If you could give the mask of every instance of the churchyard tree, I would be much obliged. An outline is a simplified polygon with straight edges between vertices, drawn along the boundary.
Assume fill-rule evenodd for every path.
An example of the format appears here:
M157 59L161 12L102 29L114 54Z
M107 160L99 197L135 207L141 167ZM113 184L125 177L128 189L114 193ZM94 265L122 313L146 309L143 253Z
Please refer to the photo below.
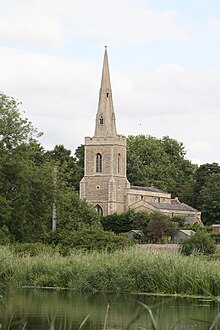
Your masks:
M202 219L204 223L210 225L216 223L220 223L220 167L218 163L208 163L202 165L196 170L194 175L195 181L193 192L193 206L197 208L202 211Z
M140 135L138 136L129 136L127 140L127 175L128 179L132 185L148 186L152 185L166 191L171 192L173 196L178 196L183 202L190 203L194 181L193 174L196 168L189 160L185 159L186 152L182 143L166 136L160 139L150 136Z

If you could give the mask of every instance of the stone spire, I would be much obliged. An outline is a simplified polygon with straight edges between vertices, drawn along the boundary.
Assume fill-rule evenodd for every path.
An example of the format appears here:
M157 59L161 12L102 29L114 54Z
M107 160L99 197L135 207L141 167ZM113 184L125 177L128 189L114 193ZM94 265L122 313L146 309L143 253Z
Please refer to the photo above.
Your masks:
M107 50L107 46L105 46L105 50L104 57L102 73L101 85L99 95L99 100L98 109L97 113L96 118L95 137L113 137L117 136L114 110L112 97L112 93L110 79Z

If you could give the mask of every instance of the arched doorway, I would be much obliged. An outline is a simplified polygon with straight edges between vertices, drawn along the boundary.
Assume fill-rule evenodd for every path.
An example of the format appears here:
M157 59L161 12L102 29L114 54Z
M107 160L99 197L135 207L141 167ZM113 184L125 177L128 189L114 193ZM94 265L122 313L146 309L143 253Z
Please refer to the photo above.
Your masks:
M99 215L103 215L103 211L102 207L98 204L96 205L96 209Z

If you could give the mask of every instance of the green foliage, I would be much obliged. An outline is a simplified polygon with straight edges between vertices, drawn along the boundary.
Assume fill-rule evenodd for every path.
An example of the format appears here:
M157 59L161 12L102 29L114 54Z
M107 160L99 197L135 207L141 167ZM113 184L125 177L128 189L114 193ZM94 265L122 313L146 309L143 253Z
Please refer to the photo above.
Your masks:
M193 194L193 205L197 208L202 211L202 220L206 225L210 225L216 223L220 223L220 168L219 164L215 163L210 164L208 163L200 166L195 172L195 184Z
M194 175L196 183L195 184L194 192L199 193L199 192L206 182L208 177L213 174L220 174L220 168L219 164L215 163L207 163L198 167L196 171L195 170L195 175Z
M95 209L88 204L85 200L81 200L78 195L73 188L67 187L60 187L57 194L57 227L61 229L65 229L69 231L74 230L79 230L83 225L91 226L95 224L99 224L99 218L98 214Z
M128 292L135 293L139 292L173 294L216 296L220 296L220 272L219 263L210 261L203 257L193 255L191 256L184 256L178 253L172 253L158 252L151 250L145 250L134 248L119 250L112 253L105 251L100 252L72 251L70 255L63 257L56 252L52 255L46 252L32 257L16 253L7 247L0 247L0 257L5 260L1 265L0 280L2 285L9 284L19 286L33 286L37 287L41 286L66 287L81 291L100 292L112 292L116 293Z
M174 222L173 222L165 215L159 212L153 212L151 218L147 226L148 236L149 239L154 243L159 242L164 237L169 237L173 235L178 229L178 225Z
M202 219L204 223L208 225L220 223L220 173L217 174L213 173L214 174L210 174L202 188L199 195L202 214Z
M8 229L5 225L0 229L0 245L8 245L12 240L12 238Z
M210 234L206 232L202 231L198 231L188 239L184 240L181 244L181 252L185 255L189 255L193 253L203 254L206 255L211 254L215 252L215 243Z
M51 168L49 164L45 163L37 165L29 159L30 149L22 153L17 149L13 151L12 155L8 155L6 163L1 162L1 173L3 176L3 183L0 189L0 200L4 202L4 207L0 212L0 225L6 225L11 233L17 240L22 241L39 240L40 236L50 227L50 221L52 210L52 193L53 189L52 174Z
M23 118L19 110L19 103L12 98L7 97L3 94L0 94L0 151L1 155L0 160L0 228L5 226L9 229L9 233L16 241L23 242L28 242L45 241L51 231L52 213L52 207L55 202L58 216L57 226L61 229L65 227L67 230L78 229L84 224L91 225L98 222L98 217L96 212L85 202L80 200L78 195L74 190L78 189L80 180L82 176L82 169L78 164L81 160L71 156L71 151L66 149L62 145L56 146L53 150L46 152L40 144L40 143L33 138L38 136L36 131L28 120ZM54 166L58 168L56 181L55 183ZM4 233L1 232L2 242L7 238L3 239Z
M49 244L44 244L40 242L35 242L37 243L17 243L10 246L11 250L17 254L21 255L22 256L35 256L45 254L51 254L55 253L55 251L52 246L48 245Z
M129 210L129 211L119 214L115 213L105 216L102 216L100 220L103 227L105 231L112 231L117 234L119 233L128 232L132 229L134 229L133 226L134 215L135 215L133 211Z
M3 94L0 94L0 151L1 155L0 160L0 227L5 225L9 230L10 234L14 236L16 240L22 241L39 240L41 235L47 230L50 225L50 221L52 209L52 192L53 188L51 166L44 160L44 150L37 141L33 139L38 134L29 121L20 114L18 102L11 98L7 97Z
M138 135L140 136L129 136L127 140L127 171L128 180L134 185L139 185L148 186L153 185L161 189L171 192L174 196L178 195L183 202L188 202L190 200L193 186L193 174L196 167L189 161L185 159L185 150L182 143L168 137L163 137L161 140L151 136Z
M63 145L56 145L53 150L47 151L45 155L45 156L48 160L53 162L58 168L59 173L63 181L65 181L66 185L69 187L74 187L76 191L79 191L79 183L83 176L83 167L80 160L77 160L75 157L71 156L71 150L65 149ZM80 148L78 147L77 151Z
M80 147L79 145L75 151L74 155L77 161L77 163L82 169L84 173L84 152L85 148L84 145L81 144Z
M8 97L0 91L0 149L4 148L10 150L16 147L20 144L28 142L28 140L37 134L37 132L27 118L23 118L20 113L18 109L20 103L18 102L12 97Z
M186 219L184 217L176 215L175 214L172 218L172 222L174 222L181 228L185 227L186 221Z
M144 236L141 241L150 242L158 242L162 240L162 238L172 236L178 229L178 225L184 223L184 219L180 217L175 217L171 218L165 215L160 212L151 212L153 213L145 212L136 212L132 210L127 211L127 212L120 214L115 213L101 218L101 222L104 230L112 231L116 233L121 233L128 232L133 229L139 230L143 232Z
M212 233L212 237L216 244L220 244L220 233Z
M121 234L117 235L111 232L107 232L98 226L85 226L77 230L73 230L69 232L65 229L56 231L53 236L52 241L55 245L59 245L60 251L64 254L68 254L74 249L98 251L104 250L109 251L113 251L118 249L122 249L131 244L126 235Z

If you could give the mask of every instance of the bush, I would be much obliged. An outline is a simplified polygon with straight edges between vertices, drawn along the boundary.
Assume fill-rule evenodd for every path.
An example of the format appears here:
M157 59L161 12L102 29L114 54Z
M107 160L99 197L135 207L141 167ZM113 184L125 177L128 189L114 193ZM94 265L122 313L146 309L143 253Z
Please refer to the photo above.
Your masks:
M34 243L18 243L11 245L11 249L16 253L22 255L23 255L27 254L31 256L35 256L46 253L53 253L55 252L53 248L51 246L38 242Z
M7 245L9 244L11 240L11 236L7 227L4 225L0 230L0 245Z
M220 244L220 233L212 233L212 237L214 240L216 244Z
M65 230L59 231L57 230L52 239L52 243L59 246L59 249L62 254L68 254L71 250L76 249L80 249L92 251L92 250L101 251L101 250L114 251L125 247L132 244L131 243L126 234L121 234L117 235L111 232L107 232L97 226L92 227L84 227L79 230L75 230L68 232Z
M216 249L214 241L209 233L201 231L198 231L192 236L188 239L182 241L181 246L181 252L185 255L189 255L193 253L197 253L206 255L214 253Z
M125 232L129 232L132 228L133 230L133 225L134 211L130 210L128 211L120 214L114 213L106 216L102 216L101 219L101 223L105 231L112 231L117 234Z

